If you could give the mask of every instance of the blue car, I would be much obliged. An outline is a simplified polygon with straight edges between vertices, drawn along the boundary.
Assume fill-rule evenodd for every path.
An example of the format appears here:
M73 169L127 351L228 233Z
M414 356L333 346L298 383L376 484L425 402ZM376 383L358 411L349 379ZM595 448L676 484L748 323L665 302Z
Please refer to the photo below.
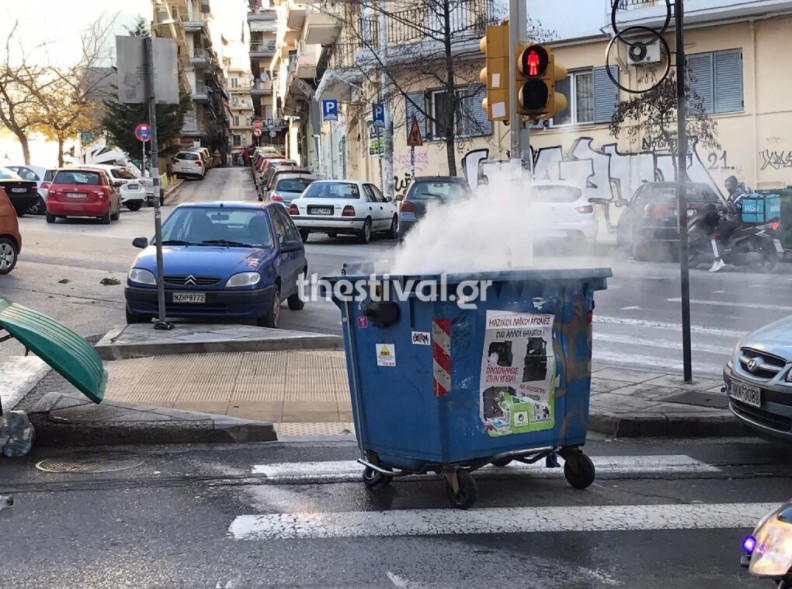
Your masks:
M299 277L308 273L303 241L285 208L280 203L224 202L179 204L163 224L162 233L166 317L191 319L222 318L237 320L252 320L263 327L278 327L282 302L287 300L290 310L300 310L305 306L297 285ZM127 323L146 323L158 316L156 270L156 249L145 237L134 239L133 244L143 250L133 262L125 290Z

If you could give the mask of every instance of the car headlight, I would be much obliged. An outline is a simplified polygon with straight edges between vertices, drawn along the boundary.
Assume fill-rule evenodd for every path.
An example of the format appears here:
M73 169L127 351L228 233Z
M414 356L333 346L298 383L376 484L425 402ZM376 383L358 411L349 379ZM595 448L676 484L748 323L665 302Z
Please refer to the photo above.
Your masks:
M252 286L258 284L261 279L261 275L257 272L244 272L233 275L227 282L226 287L237 287Z
M132 268L129 273L128 277L129 281L134 283L141 284L156 286L157 282L155 277L153 273L147 270L139 268Z

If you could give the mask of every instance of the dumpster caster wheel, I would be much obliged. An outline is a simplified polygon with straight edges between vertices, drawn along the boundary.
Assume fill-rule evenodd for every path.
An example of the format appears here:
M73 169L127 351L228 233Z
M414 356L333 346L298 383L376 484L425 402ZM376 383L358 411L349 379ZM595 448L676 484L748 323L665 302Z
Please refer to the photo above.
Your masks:
M504 467L508 465L512 462L512 459L507 458L505 459L500 459L491 461L493 465L497 467Z
M367 488L373 488L382 485L387 485L392 481L393 477L391 476L384 475L370 467L365 467L363 473L363 481Z
M456 474L458 483L458 492L455 494L450 482L446 481L446 491L448 499L453 506L460 509L467 509L473 506L477 497L477 488L475 480L469 472L464 470L458 470Z
M566 459L564 465L564 474L566 479L570 485L577 489L584 489L590 486L594 482L595 476L595 467L590 457L580 452L569 455Z

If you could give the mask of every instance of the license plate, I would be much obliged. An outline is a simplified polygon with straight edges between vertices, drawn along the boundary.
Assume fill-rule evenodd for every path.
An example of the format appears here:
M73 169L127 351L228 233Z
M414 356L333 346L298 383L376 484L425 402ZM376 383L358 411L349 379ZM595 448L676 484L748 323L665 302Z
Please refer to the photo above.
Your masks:
M756 407L761 407L761 388L744 384L733 380L731 396L744 403Z
M12 188L11 191L13 193L27 193L29 189L25 188Z
M784 249L782 244L780 240L774 238L773 242L776 249L779 254L783 254L784 253Z
M67 193L66 196L71 199L85 199L86 195L82 193Z
M130 190L137 190L139 189L139 185L137 184L128 184L127 187Z
M333 208L327 207L315 207L310 210L310 214L323 215L332 215L333 213Z
M173 294L173 303L196 303L200 304L206 302L206 293L196 293L178 292Z

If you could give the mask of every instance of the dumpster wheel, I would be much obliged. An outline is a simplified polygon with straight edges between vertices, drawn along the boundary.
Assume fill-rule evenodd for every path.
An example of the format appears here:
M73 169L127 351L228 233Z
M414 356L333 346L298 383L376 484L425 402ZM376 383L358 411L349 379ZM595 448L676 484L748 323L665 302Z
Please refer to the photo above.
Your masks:
M570 485L577 489L584 489L590 486L595 480L595 467L590 457L580 451L570 453L565 456L564 473L566 479Z
M455 507L461 509L467 509L473 506L477 497L477 487L474 477L466 470L458 469L449 476L456 477L456 485L457 489L455 493L454 487L446 475L446 494L451 504Z
M382 485L388 485L394 477L386 475L375 470L369 466L365 466L362 477L364 484L369 488L373 488Z

